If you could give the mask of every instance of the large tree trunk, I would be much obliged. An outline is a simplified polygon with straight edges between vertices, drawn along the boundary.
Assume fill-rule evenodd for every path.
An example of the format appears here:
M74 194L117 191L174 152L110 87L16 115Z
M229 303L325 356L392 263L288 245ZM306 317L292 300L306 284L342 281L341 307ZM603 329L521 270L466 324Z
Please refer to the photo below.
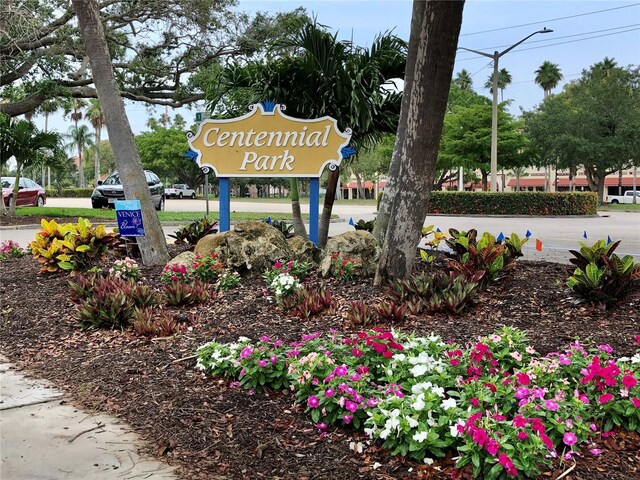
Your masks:
M602 173L593 168L585 167L585 173L588 185L590 190L598 193L598 203L603 205L604 201L604 195L605 181L606 173L602 172Z
M328 175L327 188L324 203L319 222L319 247L323 248L326 244L328 237L331 216L336 194L337 187L340 179L340 170L337 165L333 171L330 166Z
M304 224L302 218L299 199L298 182L296 178L290 178L290 192L292 207L293 221L294 233L299 236L303 237L304 239L308 238L307 232Z
M485 191L489 191L488 176L488 172L483 170L480 170L481 176L481 180L482 190Z
M19 189L19 183L21 176L22 166L21 162L17 161L16 172L13 189L11 200L9 205L8 216L13 217L15 216L18 197Z
M96 0L71 0L77 15L86 52L89 58L96 90L103 109L108 133L114 151L116 163L123 185L126 198L140 200L146 236L137 238L144 265L158 265L166 263L169 258L165 237L154 207L129 122L125 111L123 102L114 79L112 66Z
M429 196L433 183L440 139L453 69L456 49L462 20L464 1L449 2L414 0L413 7L411 31L407 65L413 65L413 74L406 76L404 97L409 97L409 102L403 102L403 111L407 106L406 123L404 133L398 140L395 148L403 153L392 200L389 222L376 275L375 282L379 285L390 279L403 277L410 273L414 264L417 246L428 207Z
M94 186L97 186L100 178L100 148L101 134L102 126L96 128L96 143L94 155Z
M366 195L364 189L361 176L356 172L353 172L356 178L357 193L357 197L361 199L365 199Z

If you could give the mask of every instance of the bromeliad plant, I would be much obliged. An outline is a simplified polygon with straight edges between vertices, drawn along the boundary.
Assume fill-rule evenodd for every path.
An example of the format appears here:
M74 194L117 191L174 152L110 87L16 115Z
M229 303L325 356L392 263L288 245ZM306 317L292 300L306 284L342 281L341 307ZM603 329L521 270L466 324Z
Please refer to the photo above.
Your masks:
M634 290L640 288L640 263L636 265L632 256L628 255L621 258L614 253L621 241L607 244L604 240L600 240L590 247L581 242L581 251L569 250L576 257L570 260L577 267L566 283L578 303L583 302L593 303L602 307L612 306Z
M188 244L193 246L197 244L200 239L209 234L214 234L218 232L218 222L209 220L207 217L204 217L199 220L195 220L188 225L179 227L179 229L168 236L175 239L175 244Z
M451 451L458 457L458 468L471 470L475 477L490 479L538 475L543 467L558 455L568 460L579 454L598 454L596 433L608 432L614 425L640 432L640 350L633 358L615 359L609 346L601 345L597 350L586 350L577 343L564 352L541 357L527 344L525 335L517 329L506 328L465 346L444 342L437 337L414 337L382 330L364 331L351 336L311 334L289 344L263 337L256 344L244 338L233 344L208 343L197 351L199 369L237 379L244 388L257 390L291 388L295 393L297 402L305 407L321 432L331 425L349 425L380 441L392 452L428 462Z

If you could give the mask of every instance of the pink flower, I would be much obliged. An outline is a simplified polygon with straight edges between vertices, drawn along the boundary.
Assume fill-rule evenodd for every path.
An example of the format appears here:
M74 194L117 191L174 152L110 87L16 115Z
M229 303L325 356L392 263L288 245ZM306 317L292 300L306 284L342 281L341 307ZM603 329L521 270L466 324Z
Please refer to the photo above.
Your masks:
M593 455L600 455L602 451L600 450L602 449L593 448L588 451Z
M352 355L355 357L359 357L363 355L363 352L356 347L354 347L351 351Z
M599 349L607 353L607 354L611 354L613 352L613 348L610 346L605 344L597 346Z
M339 376L345 376L348 372L347 367L344 365L343 365L336 367L336 368L333 372L334 375Z
M514 395L515 399L521 399L525 398L529 396L529 389L526 387L519 387Z
M522 360L522 355L518 352L512 352L511 351L510 356L514 358L515 360L520 361Z
M476 428L473 432L472 435L472 439L477 445L482 446L487 442L488 438L487 434L484 430L480 428Z
M327 430L328 426L326 423L319 423L317 424L316 425L316 429L317 427L319 431L323 431Z
M373 398L369 398L367 402L367 407L374 408L377 404L376 400Z
M577 436L572 432L565 432L563 437L563 441L567 446L571 446L575 444L577 441Z
M477 397L473 397L470 399L470 403L475 407L478 407L479 405L479 399Z
M325 396L327 397L331 397L335 394L335 390L332 388L330 388L325 391Z
M632 403L636 408L640 408L640 399L636 397L634 397L630 399Z
M524 386L528 386L530 383L530 377L525 373L520 372L516 374L516 375L518 382L519 383Z
M278 361L278 360L277 356L273 355L270 358L271 363L277 363Z
M546 408L547 408L552 411L557 411L559 407L559 406L555 401L551 400L546 400L545 403Z
M268 342L270 340L269 337L265 336L261 336L259 339L261 340L259 341Z
M600 395L598 399L599 403L603 404L608 402L612 400L613 399L613 395L610 393L607 393Z
M357 411L358 407L357 403L347 400L345 403L345 409L353 413L356 411Z
M622 380L622 384L628 389L630 389L637 385L637 381L633 374L628 374L624 376Z
M549 450L554 450L554 446L553 443L548 436L544 433L541 432L537 434L539 435L539 436L542 441Z
M307 402L309 407L316 409L319 405L319 400L316 396L312 395L308 397L308 401Z
M525 440L529 438L529 436L526 432L522 431L521 431L517 433L517 438L521 440Z
M499 456L498 461L503 467L506 471L508 475L516 477L518 472L510 458L504 453L503 453Z
M356 372L361 375L367 374L369 370L367 366L361 365L356 368Z
M257 363L259 367L263 368L267 366L268 362L266 360L262 359L257 362Z
M350 424L353 418L353 415L344 415L342 418L342 419L346 424Z
M240 354L240 358L242 359L250 357L253 353L253 349L250 347L248 346L244 348L243 349Z
M485 447L486 451L493 456L495 456L499 450L500 449L500 445L498 441L494 439L490 439L486 442Z

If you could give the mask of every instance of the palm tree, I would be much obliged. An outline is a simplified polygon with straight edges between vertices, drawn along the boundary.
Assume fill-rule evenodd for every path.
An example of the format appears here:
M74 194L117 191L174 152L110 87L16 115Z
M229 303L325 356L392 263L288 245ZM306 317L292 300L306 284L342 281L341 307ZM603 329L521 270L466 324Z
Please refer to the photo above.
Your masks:
M224 72L218 97L210 103L209 110L213 111L222 96L239 87L250 88L256 101L267 99L287 104L287 114L301 118L314 118L327 115L337 119L338 125L352 128L351 145L357 150L375 144L385 132L396 132L399 117L401 94L384 90L381 86L391 79L403 77L406 59L406 43L397 37L387 34L378 36L369 49L355 47L348 42L338 41L337 36L326 31L315 23L307 23L290 37L280 42L274 50L282 56L266 63L231 67ZM338 168L329 171L327 190L319 227L319 244L323 245L326 241L331 213L340 174ZM299 205L294 195L297 189L295 178L291 181L292 204L295 218ZM306 236L301 220L296 223L302 224L302 235Z
M610 75L612 70L617 67L617 62L613 59L608 58L610 57L604 57L603 61L599 62L594 65L593 70L596 71L602 72L603 76L607 79Z
M61 108L61 102L57 99L47 99L40 105L38 109L38 113L42 113L44 116L44 132L48 132L48 120L50 115L55 112ZM50 187L50 167L44 168L43 166L42 173L41 182L42 186ZM46 184L45 181L45 172L49 173L46 177Z
M551 92L563 78L561 71L558 65L548 61L544 61L542 65L534 72L536 74L535 81L544 91L544 98L547 98Z
M88 118L94 128L96 141L95 144L94 167L94 177L95 185L97 185L100 177L100 149L101 133L102 129L105 125L105 118L98 99L91 99L86 114L86 118Z
M497 85L501 93L501 102L505 101L504 100L504 91L508 85L512 83L512 77L506 68L503 68L498 71ZM490 90L491 93L493 93L493 74L491 74L485 83L484 87Z
M75 124L75 131L77 132L79 129L78 122L82 119L83 115L81 111L86 105L86 101L81 99L73 98L73 113L71 113L71 118ZM84 175L82 157L81 145L78 143L79 169L79 187L84 187Z
M87 147L90 147L94 145L94 141L95 135L89 131L89 128L85 125L74 126L70 127L69 132L65 137L71 141L64 147L71 152L75 148L77 151L79 159L79 165L78 169L80 178L79 181L79 186L84 188L83 165L82 167L83 159L83 153Z
M456 86L462 90L468 91L472 90L472 86L473 82L470 72L463 68L456 76L453 82Z
M17 199L20 177L24 167L39 163L45 163L47 158L51 156L59 156L60 149L60 136L56 133L39 131L33 122L25 120L20 120L12 123L5 115L0 117L4 117L0 120L0 145L2 145L2 161L14 155L16 162L16 174L12 199ZM15 216L16 202L12 201L10 205L9 216Z

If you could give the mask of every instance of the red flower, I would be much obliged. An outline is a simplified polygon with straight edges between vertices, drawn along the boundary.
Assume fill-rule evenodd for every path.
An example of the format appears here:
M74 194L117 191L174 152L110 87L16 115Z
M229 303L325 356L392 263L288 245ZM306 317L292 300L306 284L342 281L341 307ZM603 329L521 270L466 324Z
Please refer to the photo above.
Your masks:
M530 384L530 377L525 373L524 373L521 372L516 374L517 379L520 384L526 386Z
M630 399L632 403L636 408L640 408L640 399L636 397L634 397Z
M636 379L633 374L629 374L624 376L622 380L622 384L628 389L630 389L634 387L638 383Z
M600 395L598 399L599 403L603 404L608 402L612 400L613 399L613 395L610 393L607 393Z

